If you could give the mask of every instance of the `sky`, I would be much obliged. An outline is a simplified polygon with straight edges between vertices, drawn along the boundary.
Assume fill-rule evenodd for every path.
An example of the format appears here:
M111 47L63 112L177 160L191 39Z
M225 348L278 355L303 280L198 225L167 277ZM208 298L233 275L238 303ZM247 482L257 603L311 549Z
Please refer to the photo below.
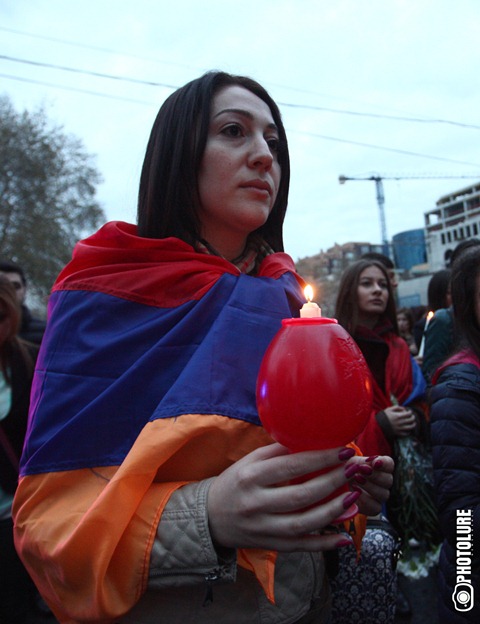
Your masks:
M289 141L291 174L289 205L284 230L285 249L296 260L349 241L379 243L382 239L375 183L368 177L382 177L387 237L424 226L424 213L433 209L441 196L480 181L480 45L480 2L476 0L179 0L0 0L0 95L8 96L18 111L34 111L43 106L50 121L81 140L103 178L97 197L109 220L135 221L138 182L147 140L158 109L174 89L214 68L250 76L261 83L280 106ZM339 185L339 175L356 178Z

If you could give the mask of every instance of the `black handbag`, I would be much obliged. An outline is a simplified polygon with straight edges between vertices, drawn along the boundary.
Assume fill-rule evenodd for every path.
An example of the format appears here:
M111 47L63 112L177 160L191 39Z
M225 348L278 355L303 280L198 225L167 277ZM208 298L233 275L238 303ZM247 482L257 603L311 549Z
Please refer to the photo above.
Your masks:
M394 624L397 593L397 563L401 553L401 541L397 532L388 520L383 517L368 519L359 559L354 548L346 547L338 550L338 571L330 581L332 596L332 624L350 624L355 621L364 624Z

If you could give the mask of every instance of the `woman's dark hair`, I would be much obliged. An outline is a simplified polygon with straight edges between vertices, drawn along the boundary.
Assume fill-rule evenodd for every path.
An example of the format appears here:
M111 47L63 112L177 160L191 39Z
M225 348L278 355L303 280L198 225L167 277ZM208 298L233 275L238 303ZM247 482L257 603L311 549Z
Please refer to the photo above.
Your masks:
M385 265L381 262L372 260L359 260L348 267L343 274L340 283L336 302L335 317L342 326L353 336L358 325L359 314L358 295L358 289L361 273L369 267L374 266L381 270L386 280L388 291L388 300L385 312L382 316L390 321L393 327L393 331L398 334L398 326L396 316L396 307L391 285Z
M443 269L434 273L429 282L427 292L428 306L429 310L436 311L436 310L448 307L447 296L450 292L451 274L451 269Z
M455 262L452 269L452 299L457 340L457 345L461 349L469 346L480 359L480 326L477 317L475 307L477 280L480 273L480 246L475 246L463 253Z
M267 221L257 232L266 240L275 251L283 251L283 239L282 228L287 206L290 174L289 156L286 135L279 109L265 89L257 82L247 77L237 76L218 71L212 71L190 82L170 95L160 109L153 126L147 147L140 180L137 218L139 236L153 238L178 237L191 244L200 238L198 175L208 136L212 100L220 89L230 86L241 86L253 93L269 106L274 121L278 129L280 144L278 159L281 169L281 179L275 203Z

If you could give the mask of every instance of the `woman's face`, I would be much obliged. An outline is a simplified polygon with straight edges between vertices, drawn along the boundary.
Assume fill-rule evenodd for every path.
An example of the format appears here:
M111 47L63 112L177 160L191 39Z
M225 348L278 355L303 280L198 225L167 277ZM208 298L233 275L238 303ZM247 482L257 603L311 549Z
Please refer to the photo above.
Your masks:
M358 300L359 316L360 320L365 319L377 318L385 312L388 301L389 292L388 291L388 279L378 267L374 266L370 266L363 270L360 275L357 292Z
M410 330L409 323L408 319L406 315L402 313L398 313L400 314L397 314L397 322L400 333L408 333Z
M281 178L281 171L277 156L279 139L278 132L268 105L250 91L240 86L229 86L220 90L213 100L208 137L199 172L198 182L201 208L200 215L202 236L218 251L230 260L240 255L244 248L248 234L260 227L266 222L275 202Z

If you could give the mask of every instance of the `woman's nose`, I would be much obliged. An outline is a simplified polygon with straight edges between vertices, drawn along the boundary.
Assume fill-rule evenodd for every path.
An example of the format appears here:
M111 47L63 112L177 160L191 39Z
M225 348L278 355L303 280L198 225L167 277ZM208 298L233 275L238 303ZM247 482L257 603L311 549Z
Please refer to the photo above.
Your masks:
M273 163L273 155L269 145L263 136L259 137L255 137L252 141L251 152L250 150L249 161L250 165L254 167L260 166L266 169L270 169Z

